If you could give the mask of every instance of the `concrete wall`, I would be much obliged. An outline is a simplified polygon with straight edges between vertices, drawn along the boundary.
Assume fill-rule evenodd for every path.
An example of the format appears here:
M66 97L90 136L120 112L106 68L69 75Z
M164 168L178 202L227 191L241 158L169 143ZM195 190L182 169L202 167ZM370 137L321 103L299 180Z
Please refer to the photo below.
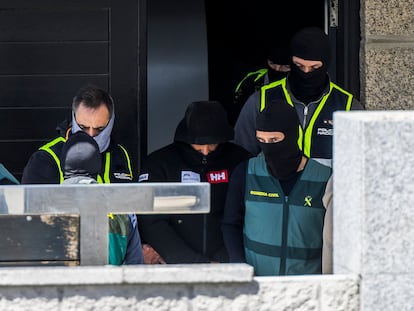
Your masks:
M253 278L251 267L243 264L215 264L211 265L191 265L103 267L60 267L0 269L0 311L33 310L165 310L190 311L201 310L209 311L226 310L279 310L350 311L359 309L359 281L357 277L336 275L283 277L261 277Z
M355 274L361 276L361 303L360 310L414 310L414 281L413 277L414 271L414 211L412 207L414 200L414 138L414 111L364 111L362 112L339 112L334 115L335 132L334 137L334 219L333 227L334 233L333 250L334 273Z
M362 39L360 60L361 68L361 100L368 110L379 110L414 109L414 0L391 0L387 1L369 0L361 0L361 35Z
M0 268L0 310L86 310L117 309L146 310L314 310L318 311L335 310L359 310L363 311L394 310L412 310L414 305L414 281L412 277L414 273L414 210L412 206L414 199L414 138L414 111L353 111L334 113L334 155L333 168L334 174L333 235L334 248L333 253L334 275L282 277L253 277L252 267L242 264L237 265L225 264L111 267L107 266L87 267L11 268Z

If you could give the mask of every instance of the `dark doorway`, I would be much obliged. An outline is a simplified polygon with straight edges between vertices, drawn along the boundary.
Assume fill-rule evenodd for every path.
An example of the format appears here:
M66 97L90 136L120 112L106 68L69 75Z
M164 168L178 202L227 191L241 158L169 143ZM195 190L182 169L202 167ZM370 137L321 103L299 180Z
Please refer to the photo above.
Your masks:
M230 121L234 123L238 115L240 107L233 107L233 92L238 82L250 71L267 67L266 60L266 50L274 45L287 46L291 36L299 29L306 26L317 26L324 29L326 16L325 0L311 1L275 1L261 0L251 1L243 0L235 2L229 2L217 0L206 0L207 32L208 37L210 98L218 100L227 107Z
M147 154L148 145L152 150L170 142L177 122L182 116L185 107L190 101L209 98L221 101L227 109L233 124L240 110L233 103L234 88L247 72L266 67L265 50L272 44L284 45L299 28L312 25L328 29L336 50L335 71L336 81L355 94L359 94L358 50L359 46L359 0L351 0L339 6L339 26L335 29L327 27L328 11L327 0L305 1L268 1L262 0L229 2L218 0L183 1L177 5L145 0L114 1L106 0L3 0L0 4L0 131L0 160L19 180L29 156L40 146L56 136L55 127L62 120L69 117L71 100L78 88L87 83L97 84L111 92L116 104L115 138L129 149L136 173ZM147 44L147 3L163 14L150 15L160 27L155 29L161 34ZM152 88L166 98L163 104L168 106L168 110L153 107L147 93ZM154 77L155 86L147 85L147 76L154 68L162 71ZM149 120L162 137L149 135ZM156 111L154 119L148 118L147 107ZM165 113L170 125L158 116ZM147 55L155 45L157 54ZM160 42L168 43L160 50ZM172 14L177 8L181 14ZM175 102L171 94L180 99ZM183 40L177 42L177 36Z
M26 163L32 153L47 141L57 136L55 129L56 125L63 120L70 117L70 108L72 99L78 89L87 84L94 84L110 91L115 102L116 118L114 130L115 138L129 149L134 165L137 159L138 129L137 124L138 72L138 1L81 0L73 1L55 0L29 1L11 0L0 2L0 91L0 160L19 180Z

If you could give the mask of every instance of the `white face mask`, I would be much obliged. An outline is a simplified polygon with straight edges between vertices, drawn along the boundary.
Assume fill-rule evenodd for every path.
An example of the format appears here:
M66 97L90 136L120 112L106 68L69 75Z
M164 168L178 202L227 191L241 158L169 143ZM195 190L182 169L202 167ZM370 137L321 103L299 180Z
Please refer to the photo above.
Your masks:
M96 136L93 137L99 147L100 153L103 153L109 146L110 142L110 138L114 123L115 113L113 112L108 124L103 131ZM73 134L82 130L79 126L76 120L74 112L72 112L72 132Z

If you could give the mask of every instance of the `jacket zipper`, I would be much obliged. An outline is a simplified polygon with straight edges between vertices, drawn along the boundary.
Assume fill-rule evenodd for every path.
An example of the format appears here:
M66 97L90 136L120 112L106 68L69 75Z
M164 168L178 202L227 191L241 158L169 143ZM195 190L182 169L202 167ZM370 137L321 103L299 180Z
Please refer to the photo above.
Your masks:
M289 200L288 196L285 196L285 201L283 205L282 228L281 250L281 254L279 271L279 275L286 275L287 257L287 240L288 231L289 209Z
M303 123L302 128L305 129L306 127L307 120L308 110L308 106L306 105L304 105L303 115L304 115Z

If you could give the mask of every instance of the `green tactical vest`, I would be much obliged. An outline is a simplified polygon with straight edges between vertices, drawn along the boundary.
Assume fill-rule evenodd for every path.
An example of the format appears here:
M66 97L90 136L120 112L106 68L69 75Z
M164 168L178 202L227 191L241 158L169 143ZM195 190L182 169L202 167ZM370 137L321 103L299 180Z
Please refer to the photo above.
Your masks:
M121 265L123 262L126 255L128 242L128 238L130 231L130 221L128 215L118 215L108 214L108 229L109 233L108 238L108 261L110 265ZM55 161L59 170L60 178L60 183L62 183L64 179L59 156L63 146L66 141L63 137L59 137L39 148L39 150L43 150L50 154ZM104 156L104 173L102 178L99 174L97 179L99 183L111 183L110 179L111 163L111 152L106 152ZM126 150L120 145L118 145L125 154L127 160L130 173L132 175L129 156Z
M331 174L331 169L313 160L309 159L301 176L292 190L288 198L286 198L278 180L268 174L263 154L249 160L245 198L246 206L244 226L244 241L246 261L254 267L256 276L277 275L321 274L322 268L322 238L325 210L322 200L327 182Z

